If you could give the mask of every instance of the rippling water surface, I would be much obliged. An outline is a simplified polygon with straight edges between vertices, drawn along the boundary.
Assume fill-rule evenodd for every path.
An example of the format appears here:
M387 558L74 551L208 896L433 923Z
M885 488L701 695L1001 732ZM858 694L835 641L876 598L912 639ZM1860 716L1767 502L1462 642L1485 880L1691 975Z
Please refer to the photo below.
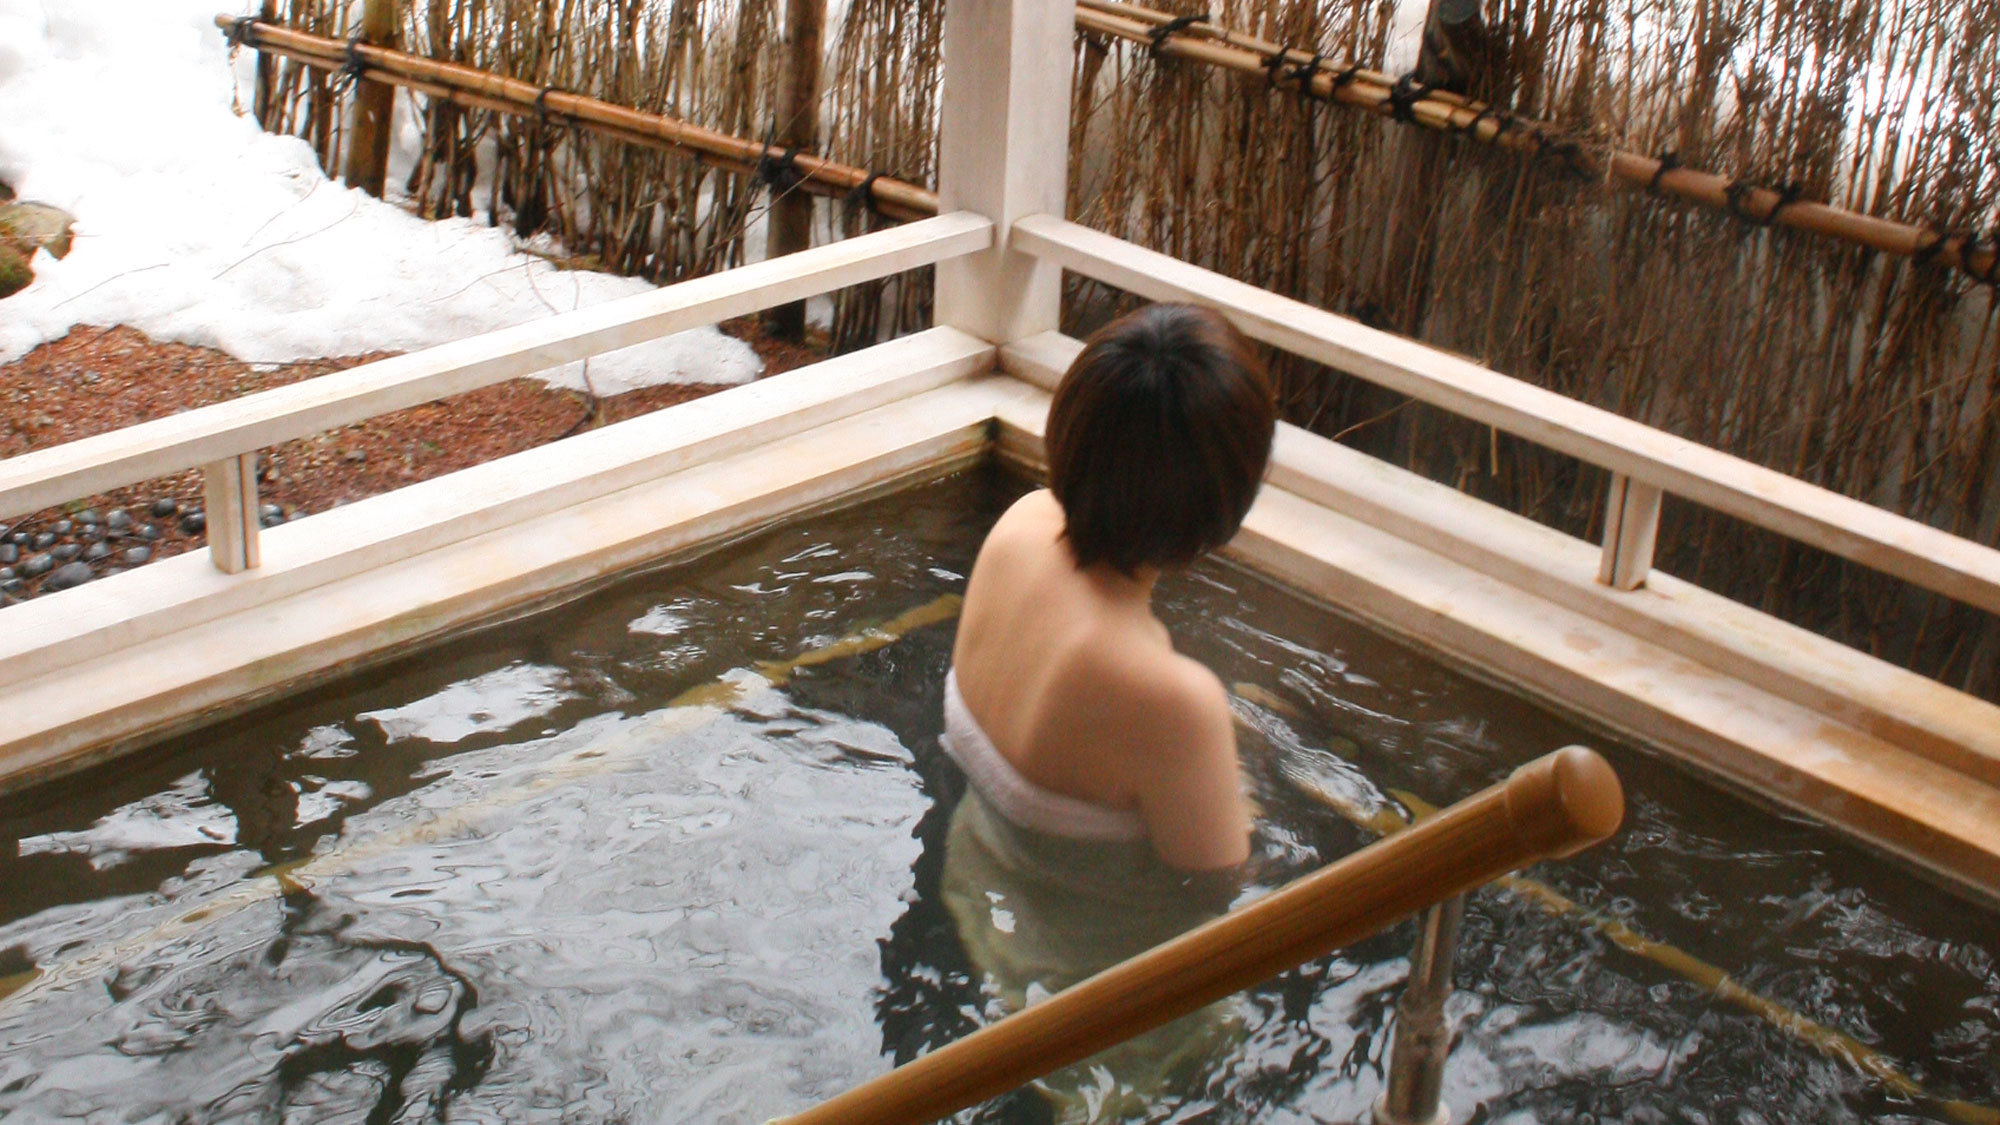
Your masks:
M982 472L807 522L443 646L0 805L0 1118L7 1120L764 1122L967 1032L993 1014L938 896L944 837L962 782L936 746L952 604L982 533L1019 486ZM1163 584L1159 608L1182 646L1240 687L1245 749L1262 807L1259 893L1373 838L1333 809L1395 811L1458 799L1538 754L1576 740L1603 747L1626 781L1631 812L1615 842L1471 901L1452 1008L1460 1030L1446 1085L1458 1121L1975 1121L2000 1101L2000 921L1801 822L1763 810L1441 667L1229 568L1211 565ZM1327 1122L1360 1119L1381 1086L1388 1026L1412 932L1408 925L1238 997L1239 1040L1154 1107L1156 1120ZM1059 1109L1026 1092L979 1111L989 1121L1047 1122ZM1840 1037L1832 1051L1803 1042L1785 1021L1810 1020ZM1696 962L1762 1001L1731 1002Z

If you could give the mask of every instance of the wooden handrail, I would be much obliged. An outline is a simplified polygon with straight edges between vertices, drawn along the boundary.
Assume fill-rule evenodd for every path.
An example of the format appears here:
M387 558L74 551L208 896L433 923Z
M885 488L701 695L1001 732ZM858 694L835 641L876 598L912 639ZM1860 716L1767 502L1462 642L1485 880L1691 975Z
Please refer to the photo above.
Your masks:
M985 249L993 242L992 222L976 213L954 212L765 261L208 406L0 461L0 519L213 462L656 338Z
M1009 246L1123 290L1155 300L1189 301L1215 307L1247 335L1483 424L1489 425L1987 611L2000 613L2000 551L1497 372L1463 358L1266 291L1047 214L1018 219L1009 230Z
M1540 859L1570 855L1610 836L1623 818L1622 788L1610 766L1593 751L1572 746L1527 763L1502 782L1260 899L964 1038L792 1117L778 1119L784 1125L922 1125L993 1097L1385 928L1430 904L1457 895Z

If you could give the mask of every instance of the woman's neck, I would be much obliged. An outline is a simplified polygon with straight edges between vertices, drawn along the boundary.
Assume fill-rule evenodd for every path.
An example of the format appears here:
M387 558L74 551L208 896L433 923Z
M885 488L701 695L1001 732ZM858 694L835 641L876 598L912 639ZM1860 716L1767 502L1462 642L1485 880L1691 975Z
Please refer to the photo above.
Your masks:
M1101 562L1086 568L1083 572L1107 599L1149 608L1151 598L1161 572L1157 567L1142 565L1129 575L1107 564Z

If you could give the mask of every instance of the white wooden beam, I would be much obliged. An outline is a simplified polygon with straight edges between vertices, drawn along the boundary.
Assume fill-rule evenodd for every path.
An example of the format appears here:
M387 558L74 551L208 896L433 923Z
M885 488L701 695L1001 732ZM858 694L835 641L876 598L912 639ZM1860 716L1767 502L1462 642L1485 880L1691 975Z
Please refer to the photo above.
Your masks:
M236 574L260 565L260 526L256 468L257 457L254 452L226 458L204 466L205 524L210 560L216 569L228 574Z
M983 213L1003 232L1018 217L1038 213L1063 214L1065 201L1074 19L1074 0L948 0L945 6L944 67L939 156L940 208ZM1006 246L1003 239L990 249L937 266L935 320L997 344L1058 327L1061 270Z
M1076 272L1153 300L1189 301L1214 307L1251 337L1553 449L1990 612L2000 613L2000 551L1504 375L1460 357L1234 280L1049 215L1020 218L1011 227L1010 245Z
M286 523L260 535L261 566L247 573L218 574L195 554L161 560L126 574L8 607L0 634L0 692L9 685L371 570L388 568L452 542L504 528L714 459L761 447L786 457L785 441L802 432L992 370L994 350L984 342L952 329L932 329ZM210 534L214 536L221 510L211 501Z
M679 552L726 539L807 511L852 503L876 491L982 459L990 445L993 418L1001 404L1029 389L1006 377L986 376L956 382L800 433L779 445L751 448L417 554L396 566L375 567L268 604L211 617L147 642L114 648L81 665L40 675L7 689L0 732L0 793L72 770L400 654L443 634ZM79 589L113 585L143 569Z
M1660 489L1633 480L1625 474L1613 473L1608 490L1599 582L1619 590L1635 590L1645 583L1653 562L1663 495Z
M993 244L993 225L979 214L947 214L432 348L0 461L0 518L24 514L66 501L213 462L634 344L977 251Z

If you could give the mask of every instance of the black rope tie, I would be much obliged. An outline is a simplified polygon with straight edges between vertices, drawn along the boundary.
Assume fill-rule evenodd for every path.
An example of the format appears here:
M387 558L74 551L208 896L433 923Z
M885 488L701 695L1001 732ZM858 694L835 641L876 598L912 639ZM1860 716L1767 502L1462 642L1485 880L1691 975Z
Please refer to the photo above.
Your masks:
M362 42L362 32L358 29L346 40L345 60L340 72L340 81L338 89L346 89L363 79L367 65L359 50Z
M1295 83L1296 89L1301 96L1309 98L1315 96L1313 82L1319 71L1324 58L1322 54L1315 52L1309 62L1297 65L1289 72L1288 79Z
M1649 195L1660 196L1662 180L1666 174L1682 166L1676 151L1668 150L1661 152L1657 158L1658 167L1649 179L1645 189Z
M885 174L880 171L871 171L864 180L848 193L843 202L848 209L864 209L873 214L880 214L874 195L874 186Z
M547 100L551 92L555 90L553 86L545 85L537 95L534 105L536 117L539 123L546 127L549 123L550 113Z
M1756 185L1741 179L1730 181L1725 190L1725 207L1729 213L1740 220L1755 226L1768 227L1774 224L1782 211L1798 202L1803 190L1802 186L1794 181L1777 190L1779 198L1766 213L1760 216L1750 211L1746 205L1752 193L1757 190Z
M1462 125L1454 124L1449 126L1454 132L1477 139L1477 132L1481 123L1488 120L1495 121L1496 129L1491 140L1496 141L1513 127L1514 123L1510 114L1492 105L1482 103L1471 119Z
M776 156L772 155L768 140L759 159L756 172L759 180L777 192L786 192L797 186L803 180L796 168L796 158L803 146L793 144Z
M1416 120L1413 110L1416 103L1428 97L1434 88L1431 83L1418 83L1412 75L1406 75L1397 80L1390 90L1387 103L1390 108L1390 115L1394 120L1405 123L1412 123Z
M1211 15L1205 12L1201 14L1177 17L1146 32L1150 40L1150 51L1157 56L1161 51L1165 43L1170 37L1179 33L1196 23L1208 23Z
M246 15L235 18L224 32L226 43L232 51L240 47L248 45L254 47L252 35L259 16Z

